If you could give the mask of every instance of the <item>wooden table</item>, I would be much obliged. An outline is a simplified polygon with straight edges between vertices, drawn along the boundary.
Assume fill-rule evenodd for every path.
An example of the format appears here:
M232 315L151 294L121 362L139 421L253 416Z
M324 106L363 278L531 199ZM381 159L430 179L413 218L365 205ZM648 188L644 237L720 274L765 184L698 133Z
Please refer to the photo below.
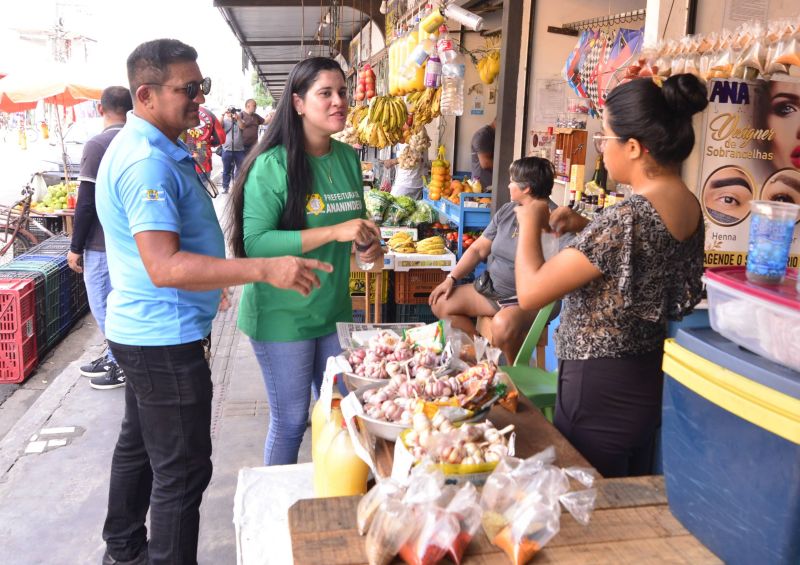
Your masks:
M659 564L665 563L718 564L723 563L707 549L672 516L667 505L663 476L619 479L601 479L597 482L598 494L596 509L588 526L582 527L566 512L562 513L560 533L532 560L534 564ZM356 510L359 497L300 500L289 509L289 525L295 565L361 565L367 563L364 539L356 532ZM510 559L499 549L491 544L480 529L469 546L462 564L471 565L508 564Z
M721 562L679 524L669 511L662 476L621 479L599 479L596 484L598 491L596 509L588 526L582 527L565 511L562 515L560 532L534 560L534 564L551 563L583 564L658 563L717 564ZM289 509L289 525L295 565L359 565L367 563L364 540L356 531L356 510L359 497L332 498L300 500ZM591 467L581 455L541 414L526 398L520 398L518 413L513 414L500 407L493 408L488 417L499 429L513 422L517 430L516 454L524 459L553 444L557 455L556 464L563 467L574 466ZM510 561L501 550L490 544L482 530L474 538L463 561L464 565L505 564ZM384 476L390 474L393 444L379 440L377 444L378 472Z

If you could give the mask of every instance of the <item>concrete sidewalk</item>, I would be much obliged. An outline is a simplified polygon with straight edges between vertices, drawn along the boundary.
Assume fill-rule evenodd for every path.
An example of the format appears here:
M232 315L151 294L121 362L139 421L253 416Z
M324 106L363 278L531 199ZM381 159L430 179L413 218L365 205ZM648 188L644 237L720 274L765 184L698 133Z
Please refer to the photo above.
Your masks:
M60 359L64 367L0 440L0 550L0 563L7 565L55 565L100 564L104 549L101 534L106 508L110 462L123 414L124 389L101 391L90 389L88 379L80 376L78 367L100 354L103 340L92 320L61 343L50 359ZM236 307L216 317L213 328L212 375L214 386L212 428L214 473L201 508L199 563L203 565L236 564L236 543L233 522L233 502L239 468L261 466L268 418L268 408L261 373L247 338L236 329ZM310 461L310 429L301 449L300 462ZM15 395L26 393L22 387L7 402L14 406ZM26 449L44 447L42 453L26 453Z

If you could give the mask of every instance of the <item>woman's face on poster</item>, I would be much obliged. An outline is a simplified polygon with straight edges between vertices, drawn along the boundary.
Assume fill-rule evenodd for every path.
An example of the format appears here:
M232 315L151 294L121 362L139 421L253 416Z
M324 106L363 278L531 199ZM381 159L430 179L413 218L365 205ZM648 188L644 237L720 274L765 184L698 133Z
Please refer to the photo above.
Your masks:
M707 179L703 187L703 204L709 217L713 222L723 226L731 226L737 224L747 217L750 210L750 202L754 196L754 185L750 177L743 169L733 166L725 166L713 172Z
M800 204L800 171L793 169L783 169L778 171L768 178L761 189L760 199L776 202L780 202L796 204Z
M775 169L782 169L789 168L800 169L800 83L793 83L774 81L770 83L770 100L767 118L767 126L774 131L775 136L772 142L772 150L774 154L773 165Z

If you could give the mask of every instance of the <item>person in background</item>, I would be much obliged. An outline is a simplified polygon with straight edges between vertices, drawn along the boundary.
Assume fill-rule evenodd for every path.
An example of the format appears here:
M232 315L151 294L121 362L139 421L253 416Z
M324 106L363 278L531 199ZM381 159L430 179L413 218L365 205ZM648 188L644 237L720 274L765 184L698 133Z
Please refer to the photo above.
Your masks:
M464 253L455 267L431 293L429 303L438 319L449 319L453 326L464 331L469 335L477 334L473 319L479 316L491 318L492 344L502 350L509 364L513 362L537 314L537 310L523 310L517 305L501 307L496 301L516 296L515 265L518 243L518 226L515 209L532 201L547 204L554 182L554 173L552 165L548 160L536 157L526 157L515 161L510 165L509 201L496 212L484 232ZM474 284L456 285L457 280L468 276L482 260L487 262L487 268Z
M121 86L112 86L103 90L97 110L103 118L104 131L86 142L83 151L79 176L78 199L75 211L74 224L70 247L67 257L69 268L78 273L83 272L89 306L100 331L105 337L106 303L111 287L105 248L104 232L97 215L95 204L95 184L100 163L109 145L125 124L128 113L133 107L129 90ZM110 349L106 350L100 358L80 367L81 374L91 378L90 387L101 390L125 386L125 372L118 366Z
M223 116L222 123L225 138L223 145L222 160L223 164L222 185L222 193L228 193L231 183L239 173L245 157L244 140L240 124L240 114L239 110L230 105Z
M245 103L244 111L238 114L237 124L242 133L245 155L249 153L250 149L258 142L258 136L259 126L265 122L265 119L255 112L256 108L256 102L252 99L248 99Z
M199 111L200 125L187 131L184 139L196 163L196 171L204 177L204 182L209 182L212 170L212 149L219 147L224 143L226 137L221 123L211 111L201 106Z
M424 157L412 168L408 169L400 166L398 158L389 159L383 162L384 167L391 169L394 168L394 178L392 185L391 192L392 196L408 196L416 200L421 199L423 184L422 175L427 165ZM408 145L402 143L395 145L395 153L399 156Z
M206 355L212 322L220 304L222 288L257 281L307 294L320 283L313 269L328 273L332 266L313 260L292 257L225 260L225 244L210 196L196 171L192 157L178 136L199 124L199 110L212 83L200 73L195 49L177 40L161 39L139 44L126 60L134 110L104 156L97 178L97 209L105 234L109 268L113 290L109 296L106 331L112 353L127 377L124 416L112 460L107 514L102 534L106 547L103 564L157 565L197 563L199 507L212 473L210 432L212 387L210 367ZM145 523L149 513L150 539Z
M353 322L349 282L352 243L363 245L362 257L366 262L383 261L379 230L374 223L363 219L365 210L360 161L355 151L348 145L331 139L331 135L344 129L348 105L344 72L335 60L313 56L293 67L269 129L247 158L232 190L229 211L230 245L236 257L271 257L284 254L314 258L333 264L334 273L320 275L321 286L304 298L260 283L249 284L243 290L239 310L238 326L249 338L261 368L270 407L269 428L264 449L264 465L296 464L300 445L307 426L310 394L318 396L326 361L341 352L336 330L336 322Z
M496 126L496 120L494 120L488 125L484 126L476 131L471 140L471 164L472 178L476 178L480 180L482 186L486 188L492 185L492 180L495 140Z
M554 425L604 477L651 474L657 430L660 426L663 381L662 360L667 321L686 316L701 299L704 252L704 223L700 203L681 179L680 167L692 150L695 140L691 116L708 106L706 87L694 75L678 74L664 81L662 88L651 79L635 79L614 88L608 96L603 114L603 130L594 140L610 176L618 182L632 186L632 196L597 215L590 222L564 206L551 213L545 204L534 200L516 208L519 225L519 241L515 275L520 306L532 311L564 296L560 325L556 333L556 352L559 359L559 383ZM579 233L570 246L545 262L540 244L543 231Z

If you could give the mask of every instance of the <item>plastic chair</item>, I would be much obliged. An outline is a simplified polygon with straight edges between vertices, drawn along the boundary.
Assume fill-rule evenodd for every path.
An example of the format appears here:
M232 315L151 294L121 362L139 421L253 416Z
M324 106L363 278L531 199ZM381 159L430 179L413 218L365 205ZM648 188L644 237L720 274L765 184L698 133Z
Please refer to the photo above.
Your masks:
M520 393L529 398L534 405L541 410L547 420L552 423L556 399L558 376L558 370L550 372L544 369L529 366L530 360L542 334L546 330L551 313L555 305L555 301L540 309L512 366L501 366L500 369L508 374L515 386L519 389Z

